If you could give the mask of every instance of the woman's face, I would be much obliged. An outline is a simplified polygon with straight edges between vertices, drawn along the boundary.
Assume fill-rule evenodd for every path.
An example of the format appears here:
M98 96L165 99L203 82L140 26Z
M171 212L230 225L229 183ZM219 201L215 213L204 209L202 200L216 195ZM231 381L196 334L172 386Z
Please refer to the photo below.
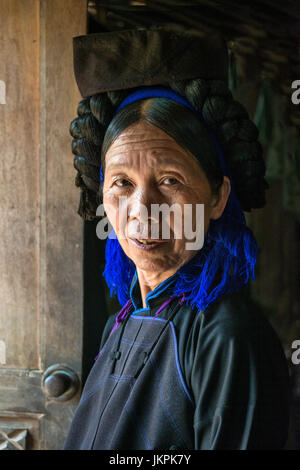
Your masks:
M223 185L218 196L213 194L206 176L195 157L181 146L171 137L159 128L144 121L140 121L127 128L110 146L105 157L105 168L103 192L104 209L111 224L125 253L134 263L139 270L155 273L175 272L200 250L189 244L199 238L196 234L191 240L191 233L207 232L210 218L220 217L226 204L230 189L229 179L225 176ZM152 246L140 244L136 239L157 240ZM204 204L204 216L202 221L201 210L197 213L197 204ZM154 203L158 207L164 207L164 212L154 212ZM191 205L192 211L188 213L185 204ZM176 215L170 209L175 203Z

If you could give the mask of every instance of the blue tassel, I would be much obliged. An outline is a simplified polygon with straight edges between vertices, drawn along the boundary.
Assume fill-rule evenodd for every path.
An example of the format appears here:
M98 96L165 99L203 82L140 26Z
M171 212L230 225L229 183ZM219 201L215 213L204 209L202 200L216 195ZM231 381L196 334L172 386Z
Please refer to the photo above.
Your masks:
M128 300L130 290L130 286L135 270L135 265L127 256L123 250L115 234L114 230L112 230L106 243L105 254L106 263L103 275L110 290L110 297L117 295L119 302L123 307Z
M103 173L102 166L100 166L99 181L102 182L103 182L104 178Z

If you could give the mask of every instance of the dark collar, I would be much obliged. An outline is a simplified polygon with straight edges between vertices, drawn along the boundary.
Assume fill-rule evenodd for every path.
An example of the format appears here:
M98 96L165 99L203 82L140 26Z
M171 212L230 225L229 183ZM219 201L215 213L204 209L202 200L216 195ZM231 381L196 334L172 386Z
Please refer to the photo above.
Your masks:
M172 295L176 279L176 273L175 273L160 284L152 291L147 294L146 299L146 308L151 308L149 309L158 308L166 300ZM144 308L143 306L138 278L136 269L132 280L130 288L130 298L134 306L135 310Z

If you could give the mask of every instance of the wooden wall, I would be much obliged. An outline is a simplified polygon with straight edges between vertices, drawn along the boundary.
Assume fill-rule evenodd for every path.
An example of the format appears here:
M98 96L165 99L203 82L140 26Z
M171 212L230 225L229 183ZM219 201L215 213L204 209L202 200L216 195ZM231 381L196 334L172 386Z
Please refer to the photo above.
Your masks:
M0 0L0 79L5 85L5 103L0 104L0 228L1 238L0 261L0 339L1 343L0 386L0 428L28 427L25 422L36 421L30 432L29 448L59 448L65 435L76 401L64 406L47 400L42 391L42 374L47 367L56 363L67 363L80 375L82 347L82 221L77 214L78 190L74 185L73 157L71 150L70 122L76 115L77 104L80 98L73 72L72 36L86 34L86 0ZM35 375L35 383L29 378Z

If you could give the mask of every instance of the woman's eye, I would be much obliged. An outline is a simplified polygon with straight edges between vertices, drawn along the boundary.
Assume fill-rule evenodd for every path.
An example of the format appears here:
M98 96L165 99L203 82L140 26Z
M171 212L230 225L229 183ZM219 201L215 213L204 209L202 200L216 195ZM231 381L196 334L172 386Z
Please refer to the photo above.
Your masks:
M119 178L121 179L115 180L114 184L116 184L116 186L121 187L122 187L126 186L130 184L129 181L123 178Z
M113 185L115 185L120 188L122 188L127 187L131 185L130 181L124 178L119 178L113 182ZM179 180L173 177L168 177L162 180L162 182L168 186L173 186L179 184Z
M179 183L179 182L176 178L172 177L168 177L163 180L165 183L165 181L169 181L170 182L166 184L168 185L172 185L172 186Z

